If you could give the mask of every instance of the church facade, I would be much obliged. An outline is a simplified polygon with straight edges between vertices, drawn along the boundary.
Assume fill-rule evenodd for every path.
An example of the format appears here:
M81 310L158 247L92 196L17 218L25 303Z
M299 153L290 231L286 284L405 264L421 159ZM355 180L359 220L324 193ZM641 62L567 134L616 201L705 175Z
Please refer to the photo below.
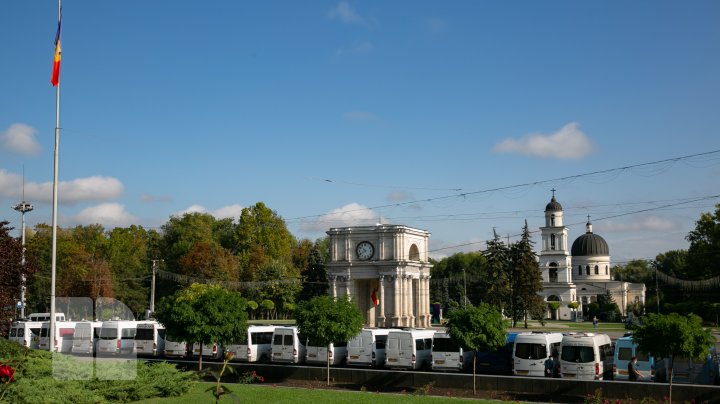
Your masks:
M598 296L603 295L609 292L617 304L623 316L627 315L627 304L634 302L645 303L645 285L613 280L610 269L610 254L607 242L600 236L594 233L589 218L586 224L586 232L569 245L569 230L563 223L563 208L554 195L545 208L545 225L540 227L541 237L539 256L539 264L542 275L543 290L539 294L548 302L555 301L560 302L560 308L555 312L548 311L548 318L573 321L576 317L580 318L587 309L587 305L597 301ZM567 307L570 302L580 303L577 310Z

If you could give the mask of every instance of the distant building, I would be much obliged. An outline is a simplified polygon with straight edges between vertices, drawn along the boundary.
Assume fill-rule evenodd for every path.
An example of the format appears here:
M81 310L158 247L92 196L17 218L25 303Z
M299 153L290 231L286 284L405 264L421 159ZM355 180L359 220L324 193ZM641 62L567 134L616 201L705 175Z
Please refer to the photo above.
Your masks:
M610 270L610 254L607 242L599 235L593 233L590 219L586 224L586 233L580 236L569 246L568 228L563 224L563 208L554 195L545 208L545 226L541 227L541 239L539 261L543 282L543 290L539 294L547 301L560 301L560 308L557 313L547 313L550 318L570 320L586 311L588 304L596 301L598 296L610 292L621 311L623 316L627 315L627 305L632 302L645 303L645 285L612 280ZM566 305L571 302L577 302L582 304L576 313Z
M330 285L329 294L335 297L349 295L364 313L366 325L372 327L430 327L430 272L432 265L428 259L428 246L429 232L404 226L380 224L375 226L363 226L339 228L331 228L327 233L330 239L330 260L327 266Z

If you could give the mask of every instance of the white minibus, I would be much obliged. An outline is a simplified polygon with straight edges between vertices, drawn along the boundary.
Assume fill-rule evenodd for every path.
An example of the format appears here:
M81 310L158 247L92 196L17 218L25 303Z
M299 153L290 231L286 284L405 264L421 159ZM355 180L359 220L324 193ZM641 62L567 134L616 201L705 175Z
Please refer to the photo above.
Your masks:
M513 349L513 375L544 377L544 371L545 361L555 354L559 354L563 333L529 332L524 332L516 335L515 342Z
M328 354L329 356L329 362L330 366L334 366L343 364L347 357L347 342L341 341L334 342L329 345L330 350L328 352L328 346L318 344L309 339L308 338L306 349L306 362L309 364L319 364L326 365L328 361Z
M166 333L165 337L164 346L164 355L167 357L176 357L183 358L187 356L188 345L185 341L178 342L176 341Z
M271 350L272 354L271 362L297 363L304 363L306 356L306 339L303 335L299 334L298 328L294 326L284 326L280 327L276 327L274 331Z
M193 346L193 356L197 357L202 354L203 358L214 359L219 359L223 358L224 352L223 346L217 343L206 344L202 344L202 353L201 352L201 344L196 342Z
M359 334L348 341L348 351L347 364L354 366L363 366L380 367L384 365L386 356L385 354L388 335L390 331L400 331L393 329L363 328Z
M111 354L130 355L135 353L135 337L138 322L133 320L114 320L103 322L100 331L97 354Z
M433 337L436 331L427 329L407 329L405 330L391 331L388 335L386 347L386 359L385 366L389 368L410 369L414 370L421 369L430 370L432 359L432 349Z
M163 354L165 347L165 329L163 325L156 321L152 320L138 322L135 338L135 348L138 356L150 356L155 357L160 356Z
M561 343L560 366L560 370L563 378L567 378L587 380L595 380L612 379L612 371L613 353L611 341L608 335L604 334L584 333L571 333L564 336Z
M49 331L50 323L44 321L40 332L39 349L46 350L51 350L53 352L71 352L72 348L74 331L77 322L67 321L57 321L55 324L55 346L50 349L50 342Z
M16 321L11 324L11 328L9 332L8 339L31 349L39 349L39 339L43 322L39 321Z
M75 354L92 354L96 352L96 348L102 322L96 321L81 321L76 324L73 337L71 352Z
M248 327L247 331L242 336L238 344L234 344L228 345L226 349L228 353L233 353L233 361L252 362L269 363L272 355L271 349L272 343L272 336L276 326L268 325L253 325Z
M432 370L439 371L463 371L472 368L474 351L464 348L457 342L451 338L449 334L445 332L438 332L434 335L432 349Z

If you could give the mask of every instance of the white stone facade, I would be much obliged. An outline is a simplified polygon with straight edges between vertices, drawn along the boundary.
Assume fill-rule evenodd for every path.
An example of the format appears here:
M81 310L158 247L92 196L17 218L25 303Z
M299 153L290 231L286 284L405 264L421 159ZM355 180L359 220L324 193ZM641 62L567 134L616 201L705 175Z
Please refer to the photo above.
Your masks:
M330 229L327 233L330 238L330 261L327 266L330 285L329 292L333 297L348 295L360 308L364 314L367 327L429 327L431 319L430 312L430 270L432 266L428 260L428 246L429 232L404 226L380 224L375 226L361 226ZM377 306L372 298L374 292L377 299Z

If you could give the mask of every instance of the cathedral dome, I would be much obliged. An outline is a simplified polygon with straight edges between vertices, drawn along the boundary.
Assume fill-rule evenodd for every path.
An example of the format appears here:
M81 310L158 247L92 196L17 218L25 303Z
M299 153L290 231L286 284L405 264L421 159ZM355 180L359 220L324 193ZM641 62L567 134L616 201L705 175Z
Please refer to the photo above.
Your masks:
M592 233L592 227L589 221L587 224L587 230L585 234L577 238L573 243L571 249L571 256L609 256L609 248L607 242L600 236Z
M562 211L563 209L560 203L556 201L558 200L553 196L551 200L546 206L545 211Z

